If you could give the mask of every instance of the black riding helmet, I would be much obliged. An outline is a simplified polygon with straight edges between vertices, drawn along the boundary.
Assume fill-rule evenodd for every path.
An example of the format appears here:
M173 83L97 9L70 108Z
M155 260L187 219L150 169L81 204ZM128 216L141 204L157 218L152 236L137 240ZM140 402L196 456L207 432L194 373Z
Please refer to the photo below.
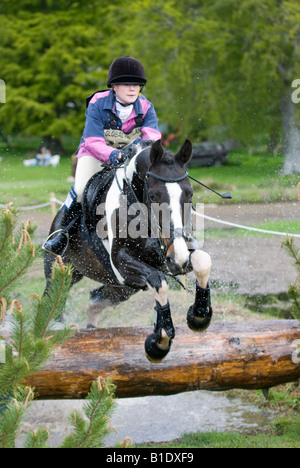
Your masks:
M109 69L107 82L107 86L110 87L115 84L138 84L142 86L146 84L147 80L146 80L144 68L142 64L137 59L128 56L124 56L117 59L112 63Z

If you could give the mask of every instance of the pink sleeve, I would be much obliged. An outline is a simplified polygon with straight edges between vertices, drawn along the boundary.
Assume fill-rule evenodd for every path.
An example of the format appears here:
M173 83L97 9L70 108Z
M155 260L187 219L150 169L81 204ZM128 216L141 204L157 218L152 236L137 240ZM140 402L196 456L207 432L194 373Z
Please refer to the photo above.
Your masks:
M118 155L120 151L110 146L106 145L104 138L98 137L86 137L81 144L78 152L77 157L87 156L91 156L97 159L106 163L111 162L111 159L112 153Z
M141 132L142 130L142 139L145 140L149 140L156 141L162 138L162 136L160 132L150 127L142 127Z

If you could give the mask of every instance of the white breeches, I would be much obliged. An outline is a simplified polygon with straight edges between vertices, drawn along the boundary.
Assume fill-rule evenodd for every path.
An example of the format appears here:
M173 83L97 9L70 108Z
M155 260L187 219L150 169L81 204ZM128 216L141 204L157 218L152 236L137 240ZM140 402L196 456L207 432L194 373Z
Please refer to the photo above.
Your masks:
M77 202L81 203L86 184L92 176L103 169L103 166L101 162L93 157L89 156L83 156L78 159L75 177L74 188L77 195Z

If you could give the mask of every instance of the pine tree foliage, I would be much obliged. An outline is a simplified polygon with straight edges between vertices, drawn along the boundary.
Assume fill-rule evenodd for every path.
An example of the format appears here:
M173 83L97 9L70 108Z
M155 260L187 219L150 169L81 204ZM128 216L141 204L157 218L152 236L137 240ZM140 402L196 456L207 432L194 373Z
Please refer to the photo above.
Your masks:
M62 342L73 334L72 330L64 329L54 334L53 327L59 316L63 311L70 287L71 281L71 268L63 265L60 259L54 265L51 285L47 295L40 299L37 295L33 295L30 302L24 307L18 300L13 300L9 308L9 293L18 280L22 277L34 259L36 250L29 233L33 231L28 222L15 235L17 215L10 205L3 212L0 221L0 265L6 265L0 269L0 309L2 322L5 323L6 315L9 315L10 326L11 330L9 343L14 352L7 356L6 363L0 368L0 394L13 392L18 386L20 382L27 378L30 374L39 370L48 358L54 346Z
M7 300L9 293L11 290L12 286L16 287L16 282L20 280L33 261L35 256L35 248L31 241L31 236L34 230L29 221L16 232L15 229L17 218L17 214L15 210L13 210L11 205L9 205L1 212L0 225L0 258L2 267L0 270L0 297L2 296Z
M16 231L17 213L9 204L0 214L0 321L3 325L9 320L9 337L0 337L1 341L5 340L4 354L1 346L0 365L0 448L13 448L24 414L34 397L34 389L24 386L23 382L33 373L41 369L49 357L54 347L62 343L74 334L73 327L55 330L57 321L63 312L71 284L72 271L70 266L65 266L59 256L54 264L51 282L46 294L41 298L35 294L31 294L27 304L22 304L17 300L10 300L10 293L31 264L36 254L36 249L31 239L33 229L28 222ZM106 381L100 377L92 385L84 410L84 415L74 412L71 419L74 432L63 441L62 447L76 448L99 447L103 446L102 437L113 429L110 422L110 417L115 405L114 386L110 380ZM49 448L49 431L42 427L28 433L24 444L25 448Z
M49 444L48 446L50 436L49 431L45 428L39 428L38 430L34 431L29 431L29 433L28 433L24 444L24 448L49 448Z
M110 421L110 417L115 406L115 396L114 398L115 387L109 379L106 382L103 378L99 377L92 385L85 404L83 408L84 415L78 412L74 412L70 417L70 421L73 427L73 432L67 437L65 439L61 447L64 448L100 448L104 446L102 439L102 437L109 433L113 428Z
M292 300L292 308L291 312L295 319L300 320L300 249L296 246L293 238L288 238L282 244L289 256L293 259L295 267L298 273L299 273L296 279L295 283L290 285L288 292Z
M32 400L34 395L32 389L29 387L18 387L14 394L14 398L10 399L6 410L0 416L0 448L14 448L15 444L16 433L19 428L24 416L26 410L28 406Z

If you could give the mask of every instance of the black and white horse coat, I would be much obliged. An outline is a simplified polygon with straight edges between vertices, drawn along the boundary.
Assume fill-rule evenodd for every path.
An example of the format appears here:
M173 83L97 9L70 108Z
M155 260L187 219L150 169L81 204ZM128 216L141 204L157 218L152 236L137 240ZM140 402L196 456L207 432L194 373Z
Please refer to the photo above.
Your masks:
M178 276L194 270L197 282L195 302L188 312L188 325L195 330L203 330L209 325L212 313L208 283L211 266L210 256L198 248L197 242L192 238L187 225L185 213L190 213L193 191L185 168L192 156L192 145L187 139L180 151L175 155L163 148L160 141L147 148L140 147L135 155L112 173L100 190L96 191L97 177L88 184L85 194L82 222L73 227L68 248L63 257L63 262L73 264L73 284L85 276L103 284L91 292L91 302L88 312L88 327L96 326L97 316L105 307L118 304L139 290L151 289L155 300L155 315L154 332L147 339L145 344L147 357L155 362L163 359L168 352L175 334L168 297L168 284L166 280L166 272ZM51 275L51 269L54 259L53 255L45 253L45 273L48 279ZM59 211L52 225L51 232L59 230L61 215ZM90 202L94 196L92 207Z

